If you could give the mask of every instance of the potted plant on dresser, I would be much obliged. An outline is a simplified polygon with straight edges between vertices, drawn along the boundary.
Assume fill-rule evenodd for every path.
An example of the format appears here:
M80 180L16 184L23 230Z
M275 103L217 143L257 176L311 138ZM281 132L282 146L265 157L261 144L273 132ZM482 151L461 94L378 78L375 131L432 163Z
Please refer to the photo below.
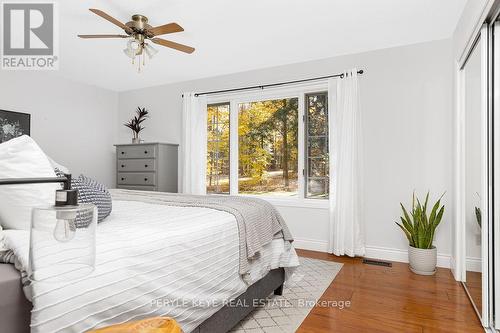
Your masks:
M400 204L404 215L400 217L401 223L395 222L403 231L409 242L408 253L410 270L416 274L425 275L432 275L436 273L437 257L437 250L433 243L435 232L442 219L444 212L444 205L441 205L441 200L444 194L434 203L429 215L427 214L428 207L429 193L427 193L423 205L413 193L412 208L409 213L402 203Z
M126 123L123 125L132 130L133 134L132 143L135 144L141 143L141 140L139 134L145 128L141 125L148 117L149 112L144 108L142 108L138 107L136 111L136 116L135 116Z

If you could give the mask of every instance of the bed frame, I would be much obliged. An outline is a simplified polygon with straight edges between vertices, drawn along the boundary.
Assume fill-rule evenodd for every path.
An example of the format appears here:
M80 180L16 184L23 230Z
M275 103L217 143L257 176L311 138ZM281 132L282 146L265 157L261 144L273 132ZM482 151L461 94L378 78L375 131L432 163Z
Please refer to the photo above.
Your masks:
M32 305L26 298L22 289L20 273L15 268L13 264L0 264L0 333L29 333L30 329L31 311Z
M279 268L270 271L266 276L249 287L246 292L237 297L234 304L241 304L244 306L234 306L230 307L226 305L197 327L192 333L225 333L229 331L250 313L255 309L254 300L264 300L274 291L275 295L283 295L283 285L285 278L285 272L283 268Z
M283 285L285 278L285 270L282 268L272 270L263 278L252 285L242 294L236 298L235 303L242 306L225 306L206 320L195 329L192 333L225 333L229 331L250 313L255 308L254 300L263 300L271 294L282 295L283 291ZM31 304L25 297L22 289L19 271L18 272L12 264L0 264L0 333L30 333Z

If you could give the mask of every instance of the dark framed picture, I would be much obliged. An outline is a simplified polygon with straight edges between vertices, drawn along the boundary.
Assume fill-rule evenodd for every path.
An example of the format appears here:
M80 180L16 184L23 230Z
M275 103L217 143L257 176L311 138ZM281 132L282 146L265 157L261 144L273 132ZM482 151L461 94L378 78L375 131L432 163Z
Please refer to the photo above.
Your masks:
M12 111L0 110L0 143L4 142L16 137L23 135L30 135L30 127L31 115L26 113L14 112Z

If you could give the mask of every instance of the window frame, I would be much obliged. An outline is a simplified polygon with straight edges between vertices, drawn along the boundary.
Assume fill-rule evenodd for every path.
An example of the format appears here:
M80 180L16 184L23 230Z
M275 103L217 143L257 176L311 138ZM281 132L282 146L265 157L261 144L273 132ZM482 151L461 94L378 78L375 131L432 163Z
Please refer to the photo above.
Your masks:
M311 83L295 84L292 86L277 87L254 91L244 91L207 95L207 105L226 103L230 103L230 150L229 154L230 164L230 195L235 195L260 198L270 202L278 206L303 207L323 209L328 209L329 205L329 200L325 198L306 198L305 169L306 149L304 144L307 144L305 136L305 114L306 95L313 93L322 93L326 92L330 94L328 87L328 82L325 80ZM291 197L279 197L262 195L238 194L239 149L238 144L238 107L240 103L256 102L284 98L298 98L298 185L297 196ZM328 111L329 115L333 112L332 103L328 103ZM329 100L333 97L328 96Z
M303 119L304 127L304 156L303 154L304 162L303 176L304 186L304 198L308 200L314 199L321 200L329 200L329 191L327 192L328 196L321 199L307 196L308 192L308 180L315 177L310 177L309 174L308 160L310 156L308 149L308 126L309 118L307 114L307 99L309 96L326 95L327 122L327 130L326 134L327 142L328 156L328 160L330 160L329 143L330 140L329 135L329 125L330 113L329 98L328 89L322 91L318 91L304 94L304 115ZM328 183L330 186L330 176L328 172L328 176L318 177L315 178L319 178L328 179Z
M207 102L207 113L208 111L208 107L214 107L225 106L227 105L229 109L229 114L231 109L231 106L229 102L223 102L221 103L212 103L208 104ZM229 193L223 192L212 192L208 193L207 191L207 194L229 195L230 195L230 191ZM228 156L229 162L229 170L231 173L231 155ZM229 130L231 131L231 119L229 119ZM231 141L231 137L229 137L229 149L231 149L231 145L230 147ZM209 142L207 139L207 146ZM231 180L229 176L229 180L231 183ZM208 118L207 121L208 123ZM230 133L231 136L231 132Z

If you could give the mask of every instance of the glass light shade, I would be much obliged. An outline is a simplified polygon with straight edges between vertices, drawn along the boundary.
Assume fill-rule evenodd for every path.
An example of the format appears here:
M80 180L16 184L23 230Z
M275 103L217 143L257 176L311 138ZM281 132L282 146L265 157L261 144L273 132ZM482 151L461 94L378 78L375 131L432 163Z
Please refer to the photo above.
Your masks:
M127 48L123 50L124 54L128 57L132 59L135 58L135 51L132 50L128 48Z
M158 50L154 48L150 45L149 44L145 44L144 49L150 60L152 57L158 53Z
M137 52L140 47L140 43L134 39L129 39L127 43L127 48L128 48Z
M136 57L135 56L141 53L141 47L140 43L133 38L130 38L127 43L127 47L123 51L128 57L132 59Z
M91 204L81 204L77 206L54 206L42 208L33 208L32 215L30 240L28 276L30 280L38 282L58 282L74 280L90 274L95 269L97 210L96 206Z

